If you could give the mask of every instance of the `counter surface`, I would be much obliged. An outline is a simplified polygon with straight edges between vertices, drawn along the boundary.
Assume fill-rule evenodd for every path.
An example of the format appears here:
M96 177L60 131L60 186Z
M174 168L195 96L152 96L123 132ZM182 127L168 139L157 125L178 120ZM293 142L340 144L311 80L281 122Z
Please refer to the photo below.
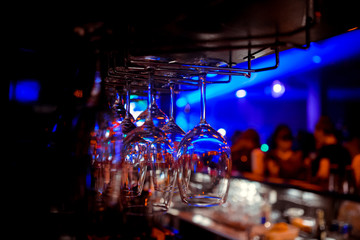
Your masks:
M265 202L271 205L272 209L271 214L272 222L285 222L290 219L284 214L287 209L294 208L298 208L303 210L303 216L315 221L315 213L317 209L324 209L326 221L329 225L333 219L338 219L340 208L346 203L351 202L356 207L360 208L360 202L358 196L350 196L333 193L325 192L319 187L313 184L295 180L285 181L281 179L277 179L271 183L262 182L240 178L232 178L230 184L228 199L224 205L208 208L200 208L188 207L182 203L178 194L174 194L173 205L168 214L173 218L193 224L210 232L221 238L230 239L248 239L248 232L254 225L259 224L261 217L264 213L263 207ZM359 234L358 224L351 222L360 220L360 211L352 217L347 219L340 219L350 222L354 225L353 233ZM306 238L310 236L305 234ZM350 198L350 202L347 198Z

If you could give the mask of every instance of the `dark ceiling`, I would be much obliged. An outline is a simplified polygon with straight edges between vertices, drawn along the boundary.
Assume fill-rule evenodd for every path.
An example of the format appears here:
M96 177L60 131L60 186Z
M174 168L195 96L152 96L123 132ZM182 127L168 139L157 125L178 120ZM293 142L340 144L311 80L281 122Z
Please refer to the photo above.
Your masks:
M97 58L105 52L115 51L121 56L129 53L133 55L145 54L173 56L183 58L198 56L220 58L228 61L230 49L232 54L232 61L236 63L243 62L250 48L251 52L262 50L256 57L267 55L270 47L278 46L283 50L293 47L302 47L311 41L317 41L341 34L360 25L355 1L347 0L340 1L304 0L263 0L243 1L226 0L194 1L185 0L181 1L134 1L115 3L101 1L84 5L76 4L43 5L23 4L9 8L11 12L5 22L5 39L9 43L5 50L10 53L7 63L13 79L39 74L44 79L53 78L52 83L66 87L67 82L72 82L72 88L89 87ZM349 74L358 72L357 61L342 64L330 69L335 74ZM353 84L359 84L354 80Z
M213 50L242 48L271 45L275 43L286 46L306 44L305 27L311 26L310 41L318 41L341 33L351 28L358 27L360 20L357 16L355 1L347 0L342 1L302 0L256 0L250 1L218 0L184 1L133 1L117 3L99 1L91 4L82 5L68 4L53 6L40 5L36 7L32 4L14 7L6 22L9 32L6 37L18 47L25 48L46 50L55 52L59 49L71 49L80 41L88 47L102 50L127 48L134 53L162 53L189 52L196 51L199 55L199 50Z

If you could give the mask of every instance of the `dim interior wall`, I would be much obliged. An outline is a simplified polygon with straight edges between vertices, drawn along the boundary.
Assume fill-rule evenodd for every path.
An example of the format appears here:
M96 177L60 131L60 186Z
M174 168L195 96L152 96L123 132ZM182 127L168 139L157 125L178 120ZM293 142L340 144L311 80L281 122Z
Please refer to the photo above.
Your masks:
M259 132L261 139L261 143L266 143L278 124L285 124L290 125L294 135L300 130L308 130L308 112L307 98L292 100L279 98L275 99L271 98L248 99L244 98L243 99L229 98L223 98L211 99L207 101L207 121L214 129L224 128L226 131L226 137L231 145L231 137L236 130L244 130L248 128L254 128ZM352 131L354 135L359 133L360 114L354 114L355 111L359 112L360 106L360 100L355 99L351 100L331 99L326 101L324 113L328 115L334 122L339 130L345 128L345 130ZM183 114L186 118L188 122L188 129L183 129L187 131L199 123L200 111L199 104L193 104L188 111L188 113L184 113L183 109L178 109L177 113Z
M209 123L215 128L224 128L227 132L227 138L230 139L235 130L244 130L248 128L255 128L259 133L261 138L261 142L265 143L272 133L277 125L285 123L289 125L294 131L303 130L307 128L306 115L306 100L297 100L265 99L259 100L249 99L219 100L213 101L208 101L208 105L207 118Z

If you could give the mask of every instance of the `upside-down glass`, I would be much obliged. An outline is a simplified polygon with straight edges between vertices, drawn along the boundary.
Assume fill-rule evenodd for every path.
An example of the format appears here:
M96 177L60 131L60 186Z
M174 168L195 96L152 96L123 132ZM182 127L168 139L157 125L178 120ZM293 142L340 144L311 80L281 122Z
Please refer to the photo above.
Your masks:
M201 112L200 123L185 135L179 146L177 153L177 157L179 166L178 177L178 186L182 201L191 206L206 207L219 205L225 202L227 197L231 171L231 160L230 149L224 138L206 122L206 100L205 96L206 84L206 73L200 73L199 80L201 84Z
M91 170L92 168L91 188L96 194L96 200L99 207L103 207L105 203L107 197L114 189L111 182L117 171L120 160L120 152L123 134L121 132L120 121L121 123L121 116L117 113L115 108L111 108L111 103L109 107L97 113L94 129L91 134L90 147L90 156L92 157Z
M133 116L131 115L130 110L130 85L128 79L126 83L126 89L125 87L126 93L126 112L125 117L121 123L122 131L122 132L124 135L124 137L126 137L128 133L132 130L136 128L136 126L134 123L135 121Z
M151 96L151 104L148 104L148 108L144 111L136 118L135 122L136 126L141 126L145 121L148 115L149 110L151 113L153 124L157 127L161 128L167 124L169 120L168 116L160 109L156 102L155 92L153 92ZM172 61L172 60L173 59L156 56L140 56L136 57L131 57L132 60L136 61L152 63L168 63Z
M173 152L174 158L175 156L179 145L181 141L185 135L185 133L176 123L174 117L174 83L170 83L170 100L171 98L170 107L170 117L169 121L166 125L162 127L162 129L165 133L168 139L170 139L173 143L174 147ZM174 193L178 193L178 184L176 184L174 189ZM178 168L178 166L175 167Z
M174 145L174 149L177 150L178 148L178 146L185 135L185 133L183 129L182 129L176 124L174 116L174 83L170 83L170 87L169 85L170 91L170 100L171 98L170 107L170 117L169 121L166 125L162 127L162 129L170 140L172 141Z
M153 121L152 112L149 110L147 116L143 125L131 131L124 140L121 165L120 170L122 174L121 181L121 197L124 210L127 214L142 215L150 215L167 211L170 205L174 187L176 183L176 166L173 154L173 145L162 130L154 125ZM153 74L151 71L149 74L148 99L148 109L151 109L152 101L152 80Z
M103 199L106 207L114 207L118 206L120 194L120 188L122 173L119 169L120 169L120 152L122 148L123 138L125 138L130 131L136 128L133 117L130 113L130 106L129 108L130 100L130 92L129 81L127 81L125 88L120 90L116 92L116 99L112 105L112 113L113 118L112 125L112 141L113 151L116 157L112 162L110 170L110 180L106 187L106 191L103 195ZM126 110L124 107L124 102L121 96L125 89L126 93Z

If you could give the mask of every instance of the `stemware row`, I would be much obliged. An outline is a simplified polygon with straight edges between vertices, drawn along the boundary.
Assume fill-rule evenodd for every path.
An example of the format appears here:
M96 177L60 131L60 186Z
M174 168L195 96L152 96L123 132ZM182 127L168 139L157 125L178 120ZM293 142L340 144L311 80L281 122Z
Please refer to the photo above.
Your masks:
M105 127L105 131L111 132L110 136L117 139L110 141L106 138L98 138L103 142L113 143L120 142L121 144L101 151L117 151L117 147L121 149L120 153L116 155L116 159L103 157L95 157L94 166L101 166L104 173L100 176L109 176L106 181L101 183L100 192L107 188L111 190L115 199L119 202L126 213L140 215L149 215L166 211L169 209L173 193L178 191L183 202L190 206L208 207L223 204L226 200L231 169L231 160L230 149L222 135L210 126L206 120L206 73L203 68L198 70L198 79L194 80L194 72L191 68L191 79L187 76L167 72L161 72L167 79L171 98L169 119L156 103L154 95L154 85L160 75L155 72L154 63L159 62L158 58L143 57L150 64L145 68L139 68L136 75L135 69L117 68L116 74L126 81L125 88L127 95L126 111L120 111L121 105L119 100L116 101L117 105L113 110L117 124L122 130L115 129L113 124ZM174 116L174 85L185 79L192 85L198 84L200 91L200 98L201 107L200 122L193 129L186 133L176 124ZM136 79L139 75L143 82L135 87L147 87L147 96L148 108L134 120L129 112L129 97L132 77ZM200 59L191 64L215 67L224 66L224 62L211 59ZM107 165L111 166L108 175L105 169ZM144 74L147 78L147 85L144 84ZM122 132L122 137L118 136L116 132Z

